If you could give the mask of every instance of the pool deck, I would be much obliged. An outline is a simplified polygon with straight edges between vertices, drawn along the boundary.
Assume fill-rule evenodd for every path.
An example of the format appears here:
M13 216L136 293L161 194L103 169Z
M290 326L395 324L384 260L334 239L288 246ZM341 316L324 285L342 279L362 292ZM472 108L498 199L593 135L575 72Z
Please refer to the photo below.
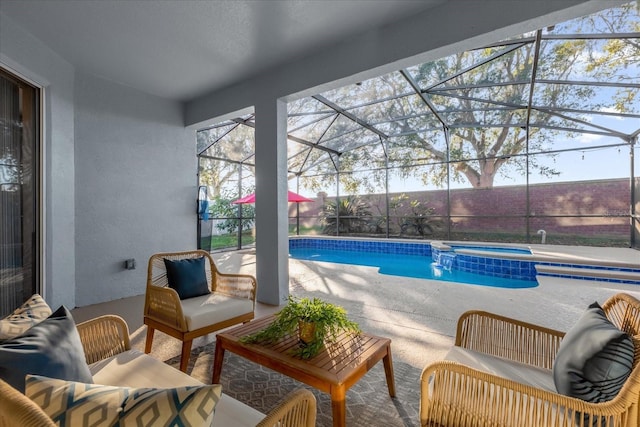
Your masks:
M495 312L560 330L568 330L588 306L595 301L602 302L615 293L626 292L640 299L640 286L593 281L571 280L553 277L541 277L537 287L522 289L507 289L432 280L380 275L375 267L369 267L289 259L290 293L296 296L318 297L342 305L351 317L367 332L391 338L394 360L402 361L420 369L429 363L441 359L453 344L457 319L465 310L480 309ZM144 349L145 328L142 322L143 295L72 310L77 322L102 314L113 313L122 315L127 321L131 330L133 348ZM640 251L631 249L609 248L571 247L551 245L531 245L536 252L583 262L607 261L618 262L640 267ZM215 253L216 264L222 271L255 274L255 250ZM157 333L152 354L163 361L180 353L180 342ZM277 311L279 307L258 303L255 316L263 316ZM194 346L202 345L214 339L214 334L196 340Z
M623 264L640 268L640 251L627 248L602 248L578 246L572 246L531 244L533 245L528 245L531 249L533 253L547 257L566 259L577 263L594 264Z

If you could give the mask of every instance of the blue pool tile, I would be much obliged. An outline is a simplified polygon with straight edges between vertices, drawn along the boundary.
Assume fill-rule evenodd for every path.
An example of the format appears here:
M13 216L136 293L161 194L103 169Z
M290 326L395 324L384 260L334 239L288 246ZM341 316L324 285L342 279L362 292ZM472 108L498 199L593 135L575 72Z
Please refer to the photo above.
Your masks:
M537 273L535 265L566 267L577 269L602 270L604 272L614 271L640 273L640 268L632 268L578 264L545 262L505 259L490 257L460 254L431 247L429 243L411 243L328 239L308 238L290 239L289 244L291 249L303 248L334 249L357 252L365 252L429 256L435 258L445 256L454 258L446 262L453 268L466 272L484 275L530 281L535 280L536 275L571 278L575 279L609 281L616 283L628 283L640 285L640 281L588 276L541 273Z

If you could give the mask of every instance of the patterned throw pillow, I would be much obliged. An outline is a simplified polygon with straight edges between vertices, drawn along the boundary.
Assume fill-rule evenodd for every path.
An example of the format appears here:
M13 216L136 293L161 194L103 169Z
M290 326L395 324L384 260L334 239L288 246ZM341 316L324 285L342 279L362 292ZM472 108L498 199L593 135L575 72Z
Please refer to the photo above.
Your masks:
M39 376L27 375L25 394L43 409L46 414L60 427L83 426L101 427L114 426L122 427L137 426L167 426L202 427L211 425L215 407L221 396L221 385L186 386L166 389L119 387L65 381Z
M40 295L35 294L11 314L0 321L0 340L6 340L14 338L21 335L30 328L41 321L47 318L52 314L52 310Z

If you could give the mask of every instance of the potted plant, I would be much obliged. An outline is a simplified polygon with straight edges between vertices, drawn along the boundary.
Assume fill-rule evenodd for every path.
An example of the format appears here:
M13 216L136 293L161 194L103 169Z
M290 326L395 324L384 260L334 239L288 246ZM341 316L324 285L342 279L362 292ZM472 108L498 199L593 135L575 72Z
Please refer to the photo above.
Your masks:
M282 310L276 314L275 320L267 327L255 333L241 338L241 342L254 343L273 343L287 335L299 334L300 346L294 350L294 355L307 359L311 358L319 352L325 341L335 341L339 334L343 332L359 334L360 329L358 324L348 319L344 308L324 301L318 298L295 298L289 295L288 302Z

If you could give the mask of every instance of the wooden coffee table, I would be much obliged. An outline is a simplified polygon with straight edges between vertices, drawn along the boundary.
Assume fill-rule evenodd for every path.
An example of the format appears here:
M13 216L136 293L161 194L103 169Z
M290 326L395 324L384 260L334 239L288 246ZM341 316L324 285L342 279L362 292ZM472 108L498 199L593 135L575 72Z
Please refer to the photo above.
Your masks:
M274 319L274 315L258 319L217 334L212 383L219 383L225 349L254 362L295 379L331 395L333 420L333 426L346 426L345 396L348 389L352 386L379 361L383 360L389 395L395 398L395 387L390 344L392 340L363 333L355 337L347 334L341 335L335 343L330 343L314 358L305 360L289 355L290 350L299 345L297 336L288 336L275 343L267 345L243 343L239 341L240 337L259 331L269 325Z

